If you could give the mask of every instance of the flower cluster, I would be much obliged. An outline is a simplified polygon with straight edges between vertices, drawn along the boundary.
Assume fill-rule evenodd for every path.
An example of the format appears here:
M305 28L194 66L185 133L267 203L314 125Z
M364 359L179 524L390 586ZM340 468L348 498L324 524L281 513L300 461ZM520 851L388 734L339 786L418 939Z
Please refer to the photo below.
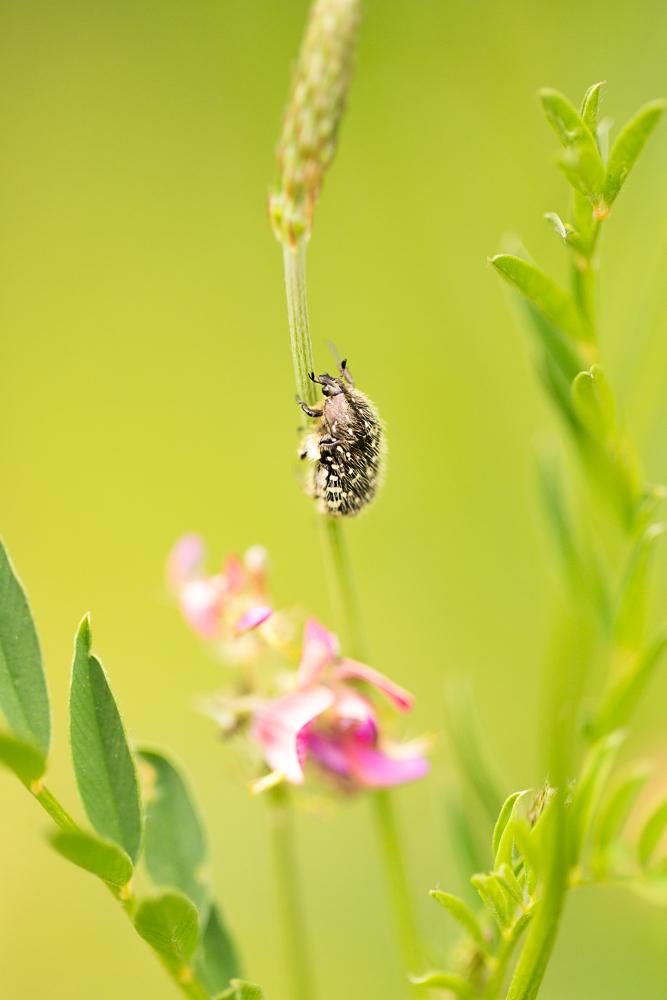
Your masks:
M412 710L413 696L372 667L341 655L337 638L313 617L305 623L300 660L267 679L252 672L252 682L246 681L242 696L222 697L214 714L229 733L244 728L269 770L258 784L261 788L281 780L302 785L310 764L347 790L386 787L420 779L429 769L423 742L399 743L386 738L373 697L378 693L402 714ZM218 642L225 658L238 662L260 661L268 652L279 650L286 661L288 645L282 640L294 626L293 617L273 610L268 601L265 550L252 547L242 559L228 557L221 572L210 577L203 571L204 547L199 536L187 535L176 544L169 559L168 580L188 624L201 637Z

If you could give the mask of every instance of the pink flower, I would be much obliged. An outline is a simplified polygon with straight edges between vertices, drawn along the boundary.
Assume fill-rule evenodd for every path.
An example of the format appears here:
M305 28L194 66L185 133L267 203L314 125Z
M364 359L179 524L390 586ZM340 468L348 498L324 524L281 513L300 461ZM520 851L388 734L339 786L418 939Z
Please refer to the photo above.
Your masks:
M184 618L196 633L206 639L230 639L255 629L271 616L272 610L266 601L266 581L265 577L266 557L264 550L259 547L248 549L242 562L236 555L228 556L221 572L209 576L204 570L204 543L197 534L188 534L179 540L170 553L167 570L167 577L170 588L178 600Z
M356 682L381 692L401 712L410 711L413 699L409 693L369 666L340 656L336 637L312 617L306 624L301 660L297 676L297 690L261 704L254 714L252 734L260 746L268 766L291 783L300 784L304 782L304 765L308 759L348 787L386 787L418 779L425 775L430 767L421 746L392 743L382 737L376 712L372 703Z

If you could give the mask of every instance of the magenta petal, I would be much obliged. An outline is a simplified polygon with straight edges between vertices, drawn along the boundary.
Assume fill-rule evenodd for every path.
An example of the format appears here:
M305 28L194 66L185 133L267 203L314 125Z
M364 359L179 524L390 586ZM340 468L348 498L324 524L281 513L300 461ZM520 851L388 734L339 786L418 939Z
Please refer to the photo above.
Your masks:
M304 686L308 685L317 680L325 668L331 664L337 656L338 648L336 637L323 626L315 618L309 618L305 625L302 655L299 670L299 683Z
M325 770L344 778L351 778L351 764L345 742L329 736L310 730L307 735L307 750L317 764Z
M299 735L301 730L331 706L335 696L331 690L322 686L318 686L295 692L265 703L255 713L252 732L254 739L261 745L265 759L270 768L283 774L288 781L299 784L303 782L304 775L299 752Z
M411 694L382 674L371 667L350 659L343 659L334 671L334 675L338 680L354 679L363 681L371 685L386 695L400 711L407 712L412 708L414 699Z
M186 582L201 571L204 557L204 544L202 539L198 534L190 533L177 540L169 555L167 565L167 579L170 589L177 594Z
M349 747L348 754L352 765L354 777L358 783L368 787L389 787L417 780L426 775L431 767L428 761L423 755L405 756L391 756L377 749L355 743Z
M251 608L240 617L236 623L235 628L235 634L240 635L257 627L269 618L273 612L271 607L259 605Z

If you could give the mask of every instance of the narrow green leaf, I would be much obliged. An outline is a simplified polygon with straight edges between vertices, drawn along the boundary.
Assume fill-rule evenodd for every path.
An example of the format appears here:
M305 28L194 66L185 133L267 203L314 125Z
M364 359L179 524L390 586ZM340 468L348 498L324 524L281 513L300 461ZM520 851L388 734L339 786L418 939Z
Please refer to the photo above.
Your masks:
M235 979L231 983L230 988L217 996L215 1000L263 1000L264 996L263 990L258 986L243 980Z
M481 898L496 920L501 930L509 926L512 919L506 895L496 875L477 873L471 877L471 883L477 891Z
M593 133L582 117L564 95L552 89L543 89L539 94L546 115L565 151L561 164L573 186L591 199L596 199L600 194L604 177L604 167Z
M533 790L524 790L517 793L504 826L498 837L497 846L494 852L494 865L496 868L502 865L503 863L512 864L513 831L513 825L512 820L516 819L520 814L521 807L528 799L534 795Z
M502 806L494 827L492 838L492 853L495 860L502 835L512 814L514 805L521 793L520 790L512 793L507 797Z
M13 733L36 746L47 758L50 744L50 708L39 643L27 598L10 562L4 546L0 541L0 710Z
M638 860L642 868L646 868L650 863L657 847L663 835L667 829L667 796L657 806L647 820L641 831L638 844Z
M472 988L460 976L450 973L437 971L433 971L420 976L414 976L410 977L410 982L417 987L423 987L427 989L439 989L448 990L456 996L465 1000L470 1000L474 995Z
M534 894L543 866L542 860L543 852L539 837L530 828L524 819L512 819L507 830L522 859L526 880L526 887L530 895Z
M144 836L144 857L149 874L157 887L176 889L184 893L198 908L203 925L206 921L210 898L210 886L203 870L208 861L208 853L203 825L188 788L182 776L171 761L157 750L142 747L139 752L146 802L146 812Z
M655 100L645 105L623 128L613 144L609 157L603 191L604 200L608 207L612 205L651 133L657 124L666 106L664 100Z
M614 683L604 698L595 719L589 728L589 735L593 738L599 738L626 725L648 685L667 648L667 628L665 628L634 658L630 666Z
M431 897L447 910L463 929L479 946L483 951L487 951L487 944L481 927L475 915L465 902L456 896L442 891L434 889L430 891Z
M510 903L516 904L523 908L524 905L524 896L520 885L510 865L504 862L495 874L499 882L506 892Z
M615 405L613 393L603 370L600 365L593 365L589 370L580 372L573 381L572 388L573 403L578 416L588 431L596 437L603 439L613 432L615 427Z
M576 863L609 775L613 762L624 737L622 733L613 732L599 741L591 747L584 763L580 779L572 799L570 819L572 863Z
M12 771L28 787L43 776L46 770L46 759L41 750L32 744L8 732L0 731L0 763Z
M665 525L655 522L647 528L633 549L625 572L620 595L614 631L617 644L622 648L636 649L641 642L645 627L648 592L648 578L654 555L657 541L665 530Z
M222 989L241 972L240 963L232 940L223 920L218 907L214 904L209 910L206 924L203 931L195 962L196 974L212 994Z
M135 863L140 849L142 826L138 785L134 762L128 746L120 716L101 664L90 652L91 640L89 618L85 616L76 637L70 696L70 739L75 772L80 795L90 821L97 832L124 849Z
M606 802L601 809L595 828L593 841L595 850L604 854L608 850L612 843L621 833L629 815L631 809L639 793L646 782L651 772L651 767L645 763L636 766L619 781Z
M590 342L592 338L592 331L579 312L570 294L535 266L522 258L507 254L498 254L490 259L490 263L507 281L538 309L545 319L574 340L580 342Z
M581 110L581 117L594 138L597 134L600 100L605 81L600 81L590 86L583 98Z
M199 926L197 910L193 903L180 893L168 892L159 896L144 900L140 903L134 916L134 923L137 931L172 967L189 963L196 950L199 938Z
M445 706L448 734L462 771L472 789L489 816L494 821L503 796L500 791L491 755L482 733L469 686L464 683L457 682L448 684L445 697Z
M50 835L49 840L54 849L63 857L79 867L97 876L118 889L127 885L133 875L133 865L128 855L112 842L103 840L95 835L81 830L60 830Z

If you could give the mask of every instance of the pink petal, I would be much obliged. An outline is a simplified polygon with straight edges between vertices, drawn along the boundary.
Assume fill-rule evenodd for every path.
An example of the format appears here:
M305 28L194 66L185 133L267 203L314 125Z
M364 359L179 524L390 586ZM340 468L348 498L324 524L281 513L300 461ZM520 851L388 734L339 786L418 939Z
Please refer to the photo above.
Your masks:
M350 687L342 687L336 692L337 696L333 709L333 715L338 732L354 731L354 739L369 744L375 744L378 731L377 718L371 703L358 692Z
M429 771L430 765L428 760L421 754L410 756L399 755L393 756L371 747L351 743L348 747L348 754L354 778L362 785L369 787L389 787L420 779Z
M343 659L334 671L335 678L341 680L354 679L363 681L371 685L386 695L400 711L407 712L412 708L414 699L411 694L382 674L369 666L350 659Z
M265 586L268 561L268 554L266 549L259 545L254 545L245 552L243 559L243 563L254 584L258 589L263 590Z
M237 621L234 630L236 635L240 635L257 627L269 618L273 613L272 608L262 605L258 605L251 608L242 615Z
M345 778L351 777L351 764L345 743L330 736L310 729L307 734L307 751L315 760L317 764L325 770Z
M213 638L218 634L223 598L221 591L220 578L212 577L199 580L195 579L185 583L180 592L180 604L183 615L192 629L201 636L205 638Z
M309 618L305 625L302 655L298 674L299 682L302 686L308 685L317 680L325 668L334 661L338 653L338 645L336 637L323 626L315 618Z
M223 576L228 594L235 593L243 589L246 581L244 567L239 557L233 554L226 557L223 568Z
M335 697L331 690L322 686L318 686L295 692L265 703L255 713L252 732L253 737L262 747L265 759L270 768L283 774L289 782L300 784L304 781L303 769L299 752L299 738L301 730L330 707Z
M186 582L201 571L204 557L204 544L202 539L198 534L191 533L185 535L175 543L168 557L167 570L167 579L170 589L177 594Z

